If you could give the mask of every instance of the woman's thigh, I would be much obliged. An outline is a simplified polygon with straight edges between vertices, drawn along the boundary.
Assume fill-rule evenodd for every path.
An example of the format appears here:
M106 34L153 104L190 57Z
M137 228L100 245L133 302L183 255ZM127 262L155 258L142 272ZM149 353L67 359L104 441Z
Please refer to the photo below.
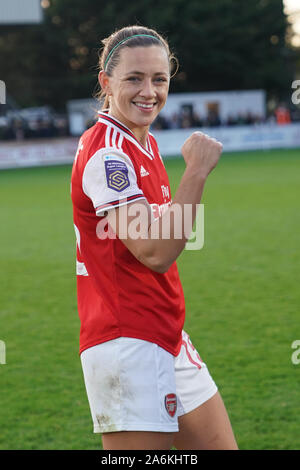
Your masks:
M233 449L237 447L225 407L216 385L208 370L206 365L193 345L187 333L183 331L182 336L182 344L180 353L175 360L175 367L176 389L178 404L178 416L179 432L174 435L174 445L179 449Z
M237 450L238 448L232 429L228 415L222 399L218 391L214 396L192 411L179 417L179 432L174 434L174 445L176 449L193 450Z
M169 450L172 448L174 437L174 433L148 432L137 432L133 431L129 432L125 431L126 432L107 433L102 435L102 442L104 450Z

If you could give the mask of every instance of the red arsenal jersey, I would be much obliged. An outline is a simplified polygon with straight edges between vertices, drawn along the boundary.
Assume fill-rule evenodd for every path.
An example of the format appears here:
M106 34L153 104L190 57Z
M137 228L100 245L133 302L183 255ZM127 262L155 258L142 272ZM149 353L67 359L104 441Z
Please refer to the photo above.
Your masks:
M179 353L185 314L184 296L175 261L166 273L161 274L153 271L137 260L118 237L99 237L99 224L103 219L106 210L146 198L152 209L154 217L160 216L171 203L171 197L169 180L154 137L149 133L146 147L142 146L131 131L119 121L105 113L101 112L97 123L82 135L74 161L71 182L71 191L74 223L77 242L77 288L79 317L81 322L80 335L80 352L97 344L123 336L137 338L155 343L175 355Z

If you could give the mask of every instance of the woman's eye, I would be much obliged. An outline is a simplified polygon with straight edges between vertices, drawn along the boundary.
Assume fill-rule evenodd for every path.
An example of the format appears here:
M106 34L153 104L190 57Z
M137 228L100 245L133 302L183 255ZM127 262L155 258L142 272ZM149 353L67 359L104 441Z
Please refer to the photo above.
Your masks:
M132 76L133 77L128 77L127 80L133 82L140 82L142 79L140 77L136 77ZM168 81L165 79L167 78L162 77L158 77L154 79L154 82L156 82L160 83Z

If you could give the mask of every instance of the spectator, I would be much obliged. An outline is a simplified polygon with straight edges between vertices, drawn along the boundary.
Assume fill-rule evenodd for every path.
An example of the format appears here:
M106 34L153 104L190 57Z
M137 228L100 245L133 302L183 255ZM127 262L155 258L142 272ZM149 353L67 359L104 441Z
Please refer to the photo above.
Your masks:
M16 118L12 121L11 125L12 131L14 135L15 140L20 141L24 140L25 136L25 131L23 121L20 119Z
M275 111L275 115L277 124L280 125L284 125L289 124L291 123L291 119L290 112L286 106L282 102Z
M162 115L158 115L151 127L155 130L161 130L168 129L169 127L168 120Z
M221 122L218 112L215 110L209 110L207 117L207 125L210 127L215 127L220 126Z
M180 123L179 114L177 113L173 113L169 121L169 128L172 129L176 129L180 127Z

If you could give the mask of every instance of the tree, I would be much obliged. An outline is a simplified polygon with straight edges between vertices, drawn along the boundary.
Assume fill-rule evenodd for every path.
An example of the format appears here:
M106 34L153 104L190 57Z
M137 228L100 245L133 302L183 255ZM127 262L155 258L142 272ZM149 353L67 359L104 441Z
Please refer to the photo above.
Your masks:
M2 28L0 35L0 61L1 79L6 82L7 90L21 106L46 104L62 109L68 99L91 97L97 82L97 54L103 37L108 36L113 30L126 25L139 24L153 27L167 37L180 62L180 71L172 81L171 91L198 91L263 88L271 95L282 97L290 90L293 74L295 57L286 43L287 22L282 7L282 0L252 0L248 2L237 0L166 0L162 3L155 0L144 0L126 3L122 0L84 0L50 0L50 7L45 10L45 19L43 25Z

